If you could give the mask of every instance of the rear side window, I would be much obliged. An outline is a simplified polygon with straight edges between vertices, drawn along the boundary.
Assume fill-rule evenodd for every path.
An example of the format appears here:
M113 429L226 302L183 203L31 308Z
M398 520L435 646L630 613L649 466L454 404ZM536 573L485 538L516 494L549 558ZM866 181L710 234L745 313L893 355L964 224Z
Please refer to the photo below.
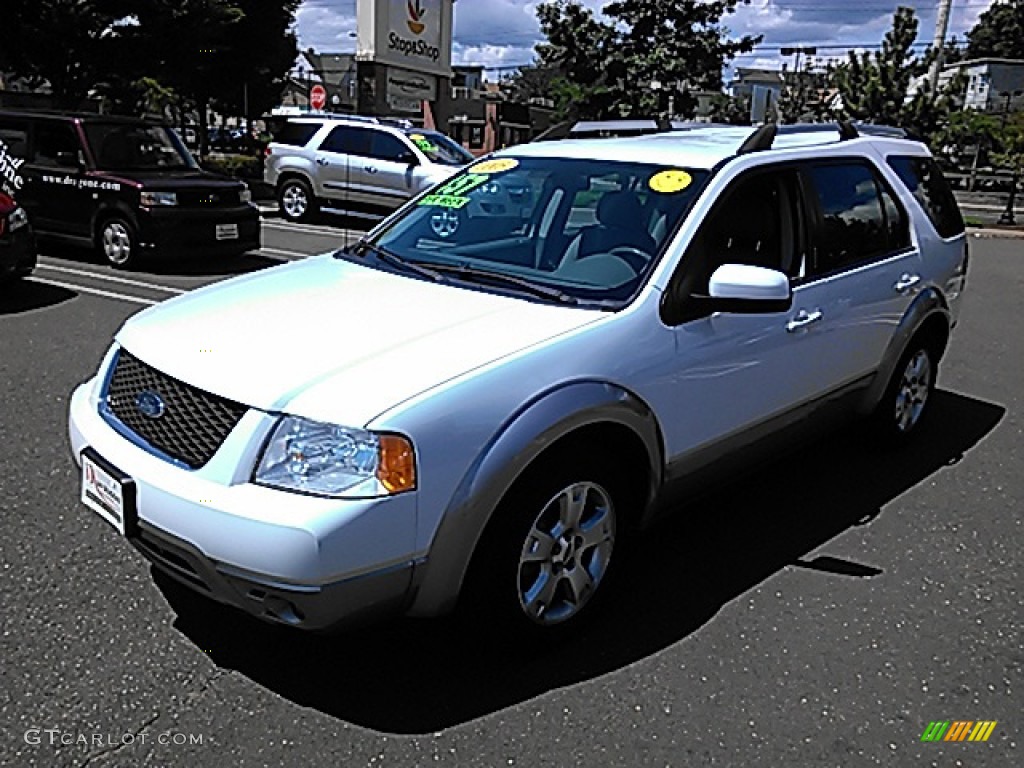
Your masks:
M316 123L303 123L287 122L273 138L276 143L299 147L305 146L313 136L320 129L320 124Z
M941 237L947 238L962 234L965 229L963 220L951 189L933 158L918 156L888 156L887 162L918 201Z
M821 165L808 170L821 215L814 242L813 275L825 274L867 262L898 251L911 245L905 213L869 166L861 163Z
M34 140L34 162L39 165L49 167L67 167L73 164L73 158L77 158L79 146L78 141L70 126L64 123L41 122L36 125Z

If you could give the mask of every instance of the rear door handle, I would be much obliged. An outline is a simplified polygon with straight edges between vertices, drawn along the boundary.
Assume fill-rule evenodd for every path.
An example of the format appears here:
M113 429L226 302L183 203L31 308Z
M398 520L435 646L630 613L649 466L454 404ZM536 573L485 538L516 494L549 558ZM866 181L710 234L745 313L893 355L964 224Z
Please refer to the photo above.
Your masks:
M823 318L823 314L819 309L809 313L805 310L799 310L801 311L786 324L786 331L792 333L801 330L819 321Z
M903 293L909 290L918 284L921 280L920 275L914 274L904 273L894 285L894 289L898 292Z
M325 158L316 158L316 163L322 166L326 166L329 165L329 161Z
M378 172L378 168L371 166L364 166L365 170L369 173L374 174Z

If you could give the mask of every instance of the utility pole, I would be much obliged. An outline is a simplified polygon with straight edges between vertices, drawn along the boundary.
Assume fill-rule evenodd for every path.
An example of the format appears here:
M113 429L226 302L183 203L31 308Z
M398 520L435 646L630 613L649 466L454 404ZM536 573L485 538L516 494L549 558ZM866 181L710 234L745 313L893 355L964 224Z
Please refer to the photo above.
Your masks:
M931 98L935 99L937 95L939 75L943 61L943 49L948 28L950 9L952 0L939 0L938 12L936 22L935 34L932 45L935 52L935 59L932 64L929 76L929 82Z

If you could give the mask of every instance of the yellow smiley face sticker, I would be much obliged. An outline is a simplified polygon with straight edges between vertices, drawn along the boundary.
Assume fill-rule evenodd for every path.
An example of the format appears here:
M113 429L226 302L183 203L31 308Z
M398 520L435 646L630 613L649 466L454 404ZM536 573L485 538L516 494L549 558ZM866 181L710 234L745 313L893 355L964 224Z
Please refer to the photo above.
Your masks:
M669 194L679 192L687 188L692 182L692 178L688 172L682 170L674 169L659 172L653 175L648 182L650 189L656 192Z
M507 171L516 168L519 164L518 160L511 158L495 158L497 159L488 160L471 167L470 172L478 174L493 174Z

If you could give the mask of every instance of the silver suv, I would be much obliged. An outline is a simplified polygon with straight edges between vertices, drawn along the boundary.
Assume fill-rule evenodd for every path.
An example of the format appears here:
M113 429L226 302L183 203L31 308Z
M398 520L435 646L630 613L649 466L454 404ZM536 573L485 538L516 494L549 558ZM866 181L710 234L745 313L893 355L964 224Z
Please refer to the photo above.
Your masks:
M444 180L474 158L469 152L439 132L415 128L404 122L384 123L371 118L312 117L289 120L268 147L265 165L265 181L275 187L282 217L290 221L306 221L322 207L336 209L347 214L374 219L383 217L420 192Z
M417 199L348 248L217 284L148 309L125 323L94 378L75 390L70 407L71 444L82 469L82 500L164 570L191 588L269 620L309 629L386 612L433 617L464 603L484 626L504 623L548 635L592 613L632 537L660 511L689 514L674 498L699 479L727 478L767 447L792 444L794 432L838 410L872 416L880 435L899 441L912 436L926 418L939 366L959 309L968 259L964 225L949 189L923 144L846 127L712 128L631 138L542 142L516 146L481 160Z

